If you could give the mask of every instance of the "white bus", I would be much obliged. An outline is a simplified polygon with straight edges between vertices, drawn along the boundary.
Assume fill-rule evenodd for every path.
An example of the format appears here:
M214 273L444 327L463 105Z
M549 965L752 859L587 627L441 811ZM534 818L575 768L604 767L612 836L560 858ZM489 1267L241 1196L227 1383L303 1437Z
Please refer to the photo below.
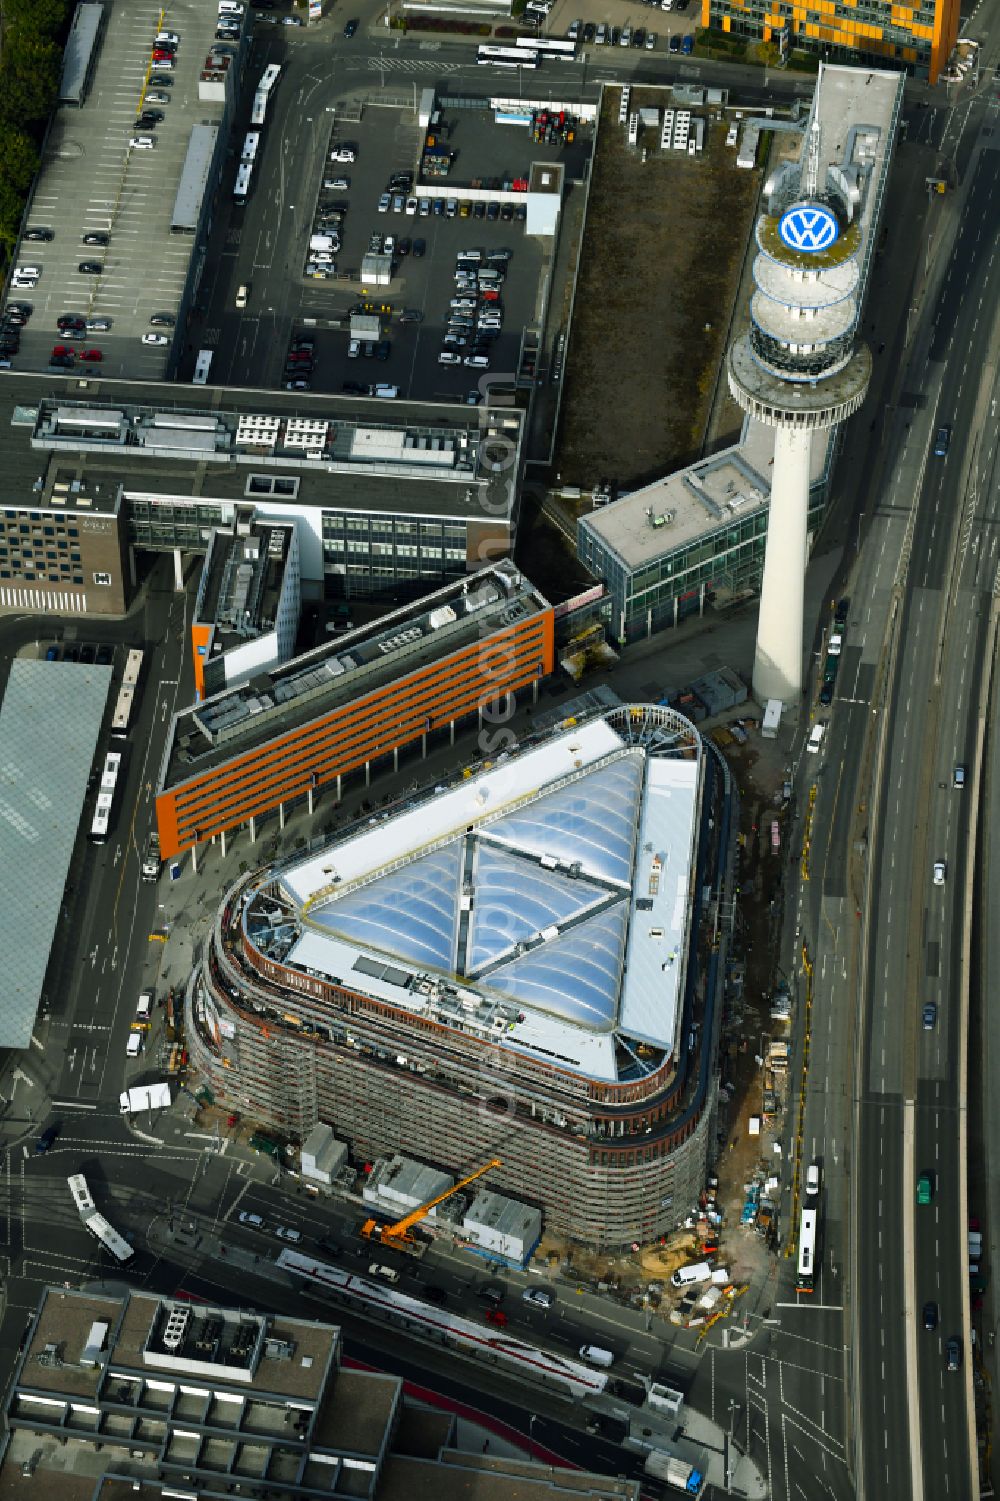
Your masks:
M477 57L478 64L508 69L522 68L528 70L537 69L537 52L527 49L483 45L479 47Z
M208 382L213 356L213 350L200 350L197 358L195 368L191 383L205 386Z
M143 651L131 648L127 655L125 671L121 688L118 695L111 725L111 739L122 740L127 738L134 706L138 683L143 661Z
M263 126L265 122L268 96L266 91L259 89L255 92L251 115L251 124L255 126Z
M796 1287L797 1292L810 1294L814 1293L817 1237L818 1231L818 1211L814 1208L805 1208L801 1214Z
M67 1180L77 1210L85 1226L115 1258L120 1263L126 1263L134 1255L132 1246L98 1213L84 1175L74 1173Z
M253 168L253 163L243 162L238 166L234 189L234 200L236 204L241 205L245 204L249 195Z
M106 842L112 817L121 767L122 755L118 752L109 752L106 757L89 836L91 842L99 844Z
M549 38L522 37L517 37L515 45L520 50L530 51L539 54L565 58L571 61L576 59L577 51L577 44L573 40Z
M241 155L241 163L248 163L252 165L255 161L259 147L260 131L252 131L246 134Z

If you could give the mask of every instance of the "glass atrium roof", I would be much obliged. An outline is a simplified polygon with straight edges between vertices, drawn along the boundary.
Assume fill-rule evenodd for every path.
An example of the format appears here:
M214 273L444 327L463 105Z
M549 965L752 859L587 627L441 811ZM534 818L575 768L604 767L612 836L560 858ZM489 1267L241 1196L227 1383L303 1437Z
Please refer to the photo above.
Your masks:
M623 899L610 909L594 917L523 956L491 972L489 986L523 1003L557 1015L562 1019L596 1031L611 1030L616 1019L629 905Z
M484 833L488 838L543 856L548 855L568 864L579 860L584 872L626 887L630 883L644 761L640 752L618 758L552 793L540 796L515 812L490 824Z
M479 843L473 873L474 904L471 918L466 969L471 976L510 953L516 944L536 939L543 930L562 923L607 900L607 891L581 879L574 879L542 867L535 861Z
M448 971L454 969L458 896L461 886L462 843L457 841L361 887L317 911L315 918L317 925L353 942L393 953L412 962Z

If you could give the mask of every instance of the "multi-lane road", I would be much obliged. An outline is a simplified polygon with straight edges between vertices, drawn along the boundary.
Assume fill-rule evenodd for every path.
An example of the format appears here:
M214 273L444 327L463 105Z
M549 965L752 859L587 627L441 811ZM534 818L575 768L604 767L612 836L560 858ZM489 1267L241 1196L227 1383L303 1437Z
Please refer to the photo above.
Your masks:
M807 885L798 912L798 942L806 943L814 1000L802 1156L818 1156L824 1165L826 1222L818 1300L799 1316L834 1364L820 1379L846 1420L853 1495L960 1498L974 1495L969 1295L963 1242L968 1206L965 1196L967 1038L962 1027L969 975L962 955L975 870L974 811L978 794L980 694L991 638L1000 497L996 471L997 347L994 205L1000 192L1000 157L991 144L996 102L981 94L955 147L966 168L957 195L935 230L938 255L926 257L927 296L918 282L908 293L908 344L882 436L885 475L850 584L849 640L820 775ZM946 1369L945 1340L961 1340L963 1364L957 1373ZM933 1203L917 1206L917 1178L926 1170L933 1177ZM952 428L947 457L933 456L935 431L943 424ZM937 1328L924 1329L923 1309L936 1304ZM968 767L965 789L952 786L958 764ZM924 1029L923 1007L936 1003L936 1023ZM853 1389L852 1404L837 1397L845 1377ZM934 885L933 866L945 862L945 884Z

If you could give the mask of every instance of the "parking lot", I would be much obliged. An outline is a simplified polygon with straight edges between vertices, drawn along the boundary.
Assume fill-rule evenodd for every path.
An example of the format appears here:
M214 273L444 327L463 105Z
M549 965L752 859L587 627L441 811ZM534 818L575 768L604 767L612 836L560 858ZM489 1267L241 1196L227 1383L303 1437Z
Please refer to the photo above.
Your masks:
M245 208L232 211L241 248L217 267L205 323L220 332L212 379L275 387L303 379L313 391L334 393L378 383L397 387L400 395L432 400L461 398L483 378L512 379L516 370L522 330L538 316L543 262L553 244L526 236L524 221L499 203L501 182L526 176L532 161L562 161L569 175L582 175L593 142L590 129L580 131L574 144L535 142L526 128L496 125L490 115L472 110L444 112L454 164L449 176L425 184L434 195L424 208L405 212L410 191L390 194L389 206L378 207L394 174L416 171L424 134L411 111L383 108L330 116L328 105L317 96L310 105L316 140L303 150L301 120L294 111L281 114L294 85L284 77L266 135L256 191ZM489 367L467 367L462 361L475 352L472 341L458 346L459 364L438 362L456 294L456 255L472 248L485 256L502 248L511 252L499 302L501 328L490 328ZM294 135L304 180L287 187L296 209L279 218L271 189L277 164L288 160ZM384 244L391 237L392 278L386 286L360 276L365 255ZM381 318L377 335L361 341L351 355L351 313L365 305ZM462 190L497 183L497 200L476 205ZM265 268L259 247L278 221L287 243L268 245ZM317 263L309 241L317 231L333 239ZM305 331L313 349L290 351L294 336ZM238 287L250 283L247 308L236 308ZM354 152L354 161L330 159L342 146ZM345 180L348 187L322 185Z
M11 291L12 298L30 302L34 310L12 362L15 368L47 370L54 346L66 336L57 333L57 318L71 313L101 325L77 342L76 353L97 348L101 371L116 377L162 379L170 346L143 345L152 313L176 314L188 271L192 238L170 235L170 222L192 125L220 116L222 105L198 100L198 78L214 36L215 8L180 0L169 8L169 29L180 38L167 85L152 90L170 101L149 106L165 117L153 127L139 129L135 121L143 103L153 42L163 11L153 0L139 0L131 5L111 0L91 88L82 108L60 108L55 116L28 221L29 230L44 229L53 236L45 241L21 241L14 265L38 267L41 274L35 287ZM130 150L129 141L138 134L155 138L155 147ZM87 233L107 237L107 244L84 244ZM100 275L79 271L80 263L100 266Z

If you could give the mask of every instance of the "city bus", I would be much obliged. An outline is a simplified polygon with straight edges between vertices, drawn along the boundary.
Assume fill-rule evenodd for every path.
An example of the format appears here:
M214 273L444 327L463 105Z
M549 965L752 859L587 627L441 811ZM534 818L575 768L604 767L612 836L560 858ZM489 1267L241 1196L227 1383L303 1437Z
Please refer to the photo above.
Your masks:
M813 1294L815 1287L815 1276L818 1223L818 1211L814 1208L805 1208L801 1213L796 1291L800 1293Z
M508 47L488 46L479 46L477 57L478 64L508 69L522 68L526 70L533 70L537 68L537 53L532 50Z
M125 670L111 723L111 737L115 740L126 740L130 726L143 660L143 652L138 649L130 649L127 656Z
M233 193L234 201L237 205L244 205L249 195L253 168L253 163L244 161L238 167Z
M96 844L103 844L107 839L114 807L121 767L122 757L119 752L109 752L106 757L89 835L90 841Z
M198 354L195 368L191 383L205 386L208 382L213 356L213 350L201 350Z
M253 165L256 159L260 138L260 131L252 131L246 134L241 153L241 162Z
M80 1217L87 1228L120 1264L129 1261L134 1253L131 1245L98 1213L84 1174L75 1174L68 1177L67 1182Z
M577 50L577 43L571 40L552 38L535 38L522 36L517 38L515 44L517 49L555 57L561 57L571 61L576 60Z

